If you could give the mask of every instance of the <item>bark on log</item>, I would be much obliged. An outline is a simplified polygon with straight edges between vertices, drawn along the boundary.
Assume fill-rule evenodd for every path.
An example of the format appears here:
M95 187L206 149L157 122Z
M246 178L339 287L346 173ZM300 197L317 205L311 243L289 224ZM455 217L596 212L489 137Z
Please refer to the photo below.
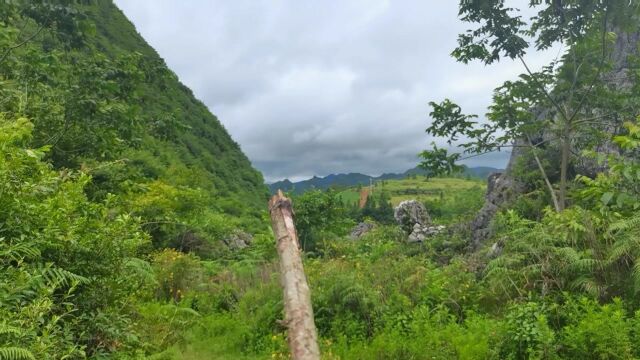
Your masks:
M275 235L280 262L280 278L284 294L285 322L288 329L288 342L291 355L293 360L320 360L320 353L317 341L317 336L310 296L310 290L305 276L300 253L300 248L293 220L293 214L291 200L285 197L280 189L270 200L269 205L273 231Z

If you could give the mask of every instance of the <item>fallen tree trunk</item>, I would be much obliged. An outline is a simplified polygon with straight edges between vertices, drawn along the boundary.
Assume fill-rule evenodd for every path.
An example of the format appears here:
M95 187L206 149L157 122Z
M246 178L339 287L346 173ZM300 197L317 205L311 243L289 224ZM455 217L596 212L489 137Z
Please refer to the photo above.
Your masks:
M291 200L283 195L281 190L270 199L269 206L273 231L275 236L280 262L280 278L284 294L285 323L288 329L288 342L291 355L293 360L320 360L320 353L317 341L317 336L310 296L310 290L305 276L300 253L300 248L293 220L293 214Z

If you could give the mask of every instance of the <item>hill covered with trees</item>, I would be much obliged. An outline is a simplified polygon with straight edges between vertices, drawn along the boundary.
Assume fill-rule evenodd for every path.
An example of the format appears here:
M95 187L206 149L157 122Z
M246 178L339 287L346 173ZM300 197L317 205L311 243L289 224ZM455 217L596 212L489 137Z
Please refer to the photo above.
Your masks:
M141 310L134 307L139 300L153 297L154 289L145 287L154 282L149 261L156 256L169 256L175 253L155 253L156 249L173 248L185 252L198 252L202 257L227 256L231 250L223 240L241 228L252 233L265 228L261 218L268 193L262 178L216 118L180 81L111 1L1 1L0 6L0 176L0 269L0 359L102 358L114 352L143 353L144 338L140 334L151 331L146 325L136 330ZM149 317L169 316L173 310L148 309Z

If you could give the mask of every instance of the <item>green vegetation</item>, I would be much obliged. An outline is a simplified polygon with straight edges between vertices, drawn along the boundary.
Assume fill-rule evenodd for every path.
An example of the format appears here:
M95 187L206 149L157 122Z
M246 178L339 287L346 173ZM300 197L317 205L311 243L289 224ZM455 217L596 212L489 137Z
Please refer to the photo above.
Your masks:
M421 246L404 243L406 235L395 226L379 226L356 241L339 236L344 231L339 222L329 221L310 229L318 239L313 257L304 263L313 291L313 301L324 357L328 359L448 359L452 358L469 359L540 359L559 358L630 359L639 356L637 328L640 324L637 297L637 231L638 191L638 159L621 160L611 157L611 170L595 179L583 179L576 185L574 204L562 213L544 209L541 221L526 220L515 210L506 211L495 220L496 237L505 244L501 254L489 254L489 246L478 253L464 253L465 234L458 232L437 235ZM258 264L245 263L217 277L235 293L230 298L223 289L206 297L217 304L220 298L237 300L190 334L198 339L186 348L192 359L217 355L220 348L228 356L233 353L250 358L284 358L284 330L278 324L282 309L274 262ZM301 208L323 203L336 194L313 192L296 200ZM629 125L629 134L616 137L616 144L638 148L640 135L637 126ZM340 211L340 204L334 202L332 208L318 211Z
M637 17L638 5L632 1L611 0L607 1L568 2L558 8L547 4L527 23L517 9L511 8L502 1L484 2L477 1L461 2L460 13L463 20L478 27L458 36L458 46L451 55L464 64L474 60L489 64L505 59L518 60L526 71L514 81L507 81L493 92L493 102L486 115L488 122L477 122L478 115L464 115L460 107L447 98L440 103L430 102L432 122L426 131L430 135L446 138L449 144L462 137L466 139L460 146L466 154L483 154L511 146L526 149L535 162L557 212L564 210L569 197L568 186L576 155L606 141L613 127L620 127L622 121L635 118L640 100L637 89L637 72L629 68L628 79L613 80L604 73L619 71L614 51L621 51L616 43L617 35L612 29L627 32L637 31ZM446 173L457 169L456 161L463 158L461 153L450 154L434 145L433 149L424 151L420 155L423 159L421 167L436 174ZM537 72L532 71L525 58L530 46L529 41L537 51L547 49L559 42L568 48L562 57L544 66ZM637 61L636 54L625 54L630 62L632 67ZM545 157L554 164L543 164L540 154L546 152ZM540 2L530 1L530 7L540 6ZM551 183L557 178L556 187Z
M419 167L415 167L402 173L386 173L379 176L372 176L359 173L337 174L331 174L324 177L314 177L310 179L296 182L292 182L287 179L269 184L270 193L275 193L279 190L296 194L300 194L309 190L325 190L330 188L337 189L342 189L350 187L365 186L369 186L371 182L377 183L390 180L398 180L420 176L427 176L430 172ZM455 174L449 174L448 177L475 178L485 180L491 173L500 172L500 169L485 166L475 167L467 167L463 165L455 168L459 171Z
M399 180L384 180L376 182L373 193L370 197L370 201L379 201L378 195L386 197L391 206L397 206L401 201L414 199L424 203L431 215L435 217L438 223L449 223L456 220L460 221L460 216L465 215L469 216L474 214L482 205L483 198L486 182L479 179L469 178L439 177L431 178L415 175ZM360 196L359 187L339 191L338 195L347 208L352 208L357 206Z
M262 217L266 191L262 178L212 114L182 85L112 2L38 1L0 1L0 175L0 315L0 359L144 358L178 341L180 332L201 316L192 309L175 306L181 295L170 298L163 293L162 248L170 247L206 258L224 258L238 256L221 241L239 228L256 233L266 230ZM188 270L187 262L176 265L176 275Z
M111 2L35 1L0 1L0 304L0 359L287 359L286 330L282 323L282 300L274 241L266 223L266 189L259 175L212 114L175 77ZM540 79L552 100L555 96L570 109L581 109L575 119L558 113L533 127L541 139L550 128L549 142L527 144L509 174L522 184L522 194L499 211L492 223L493 236L473 251L467 223L483 204L485 184L476 179L415 177L379 182L364 209L357 209L358 189L311 191L293 197L323 359L640 359L640 143L635 71L629 76L630 86L620 93L615 88L576 80L576 88L566 89L571 57L565 57L557 69L530 76L497 91L491 119L497 127L469 130L471 118L450 102L433 105L438 120L430 131L453 139L462 132L475 131L474 149L498 147L494 131L505 130L508 140L527 138L534 131L522 113L550 105L531 86L534 78ZM587 79L595 82L593 50L603 44L593 41L605 19L622 30L638 32L637 7L623 7L629 2L569 1L538 5L543 10L529 35L536 36L538 48L568 35L571 54L585 64ZM476 57L488 62L523 55L521 24L501 2L462 2L463 19L480 23L479 32L463 35L455 55L464 62ZM413 245L391 218L392 206L407 198L422 201L436 224L446 224L446 230ZM593 105L590 115L616 113L614 130L587 134L573 122L588 119L581 96ZM438 151L425 153L425 165L444 171L454 170L457 157ZM363 220L376 226L356 240L348 236L352 227ZM231 246L241 230L253 234L250 246ZM592 163L597 173L580 172L577 161ZM572 155L558 157L570 135ZM519 115L517 124L506 122L506 114ZM615 153L596 152L605 145ZM626 61L632 65L638 62L631 54ZM605 46L613 35L605 32Z
M487 182L477 179L445 178L428 178L421 176L414 176L409 178L400 180L387 180L377 183L374 191L379 191L389 193L391 203L395 206L402 201L409 199L415 199L421 201L431 201L445 197L451 197L458 193L468 190L473 190L474 193L479 193L483 191ZM340 193L340 196L344 196L344 201L359 200L359 192L355 190L346 190Z

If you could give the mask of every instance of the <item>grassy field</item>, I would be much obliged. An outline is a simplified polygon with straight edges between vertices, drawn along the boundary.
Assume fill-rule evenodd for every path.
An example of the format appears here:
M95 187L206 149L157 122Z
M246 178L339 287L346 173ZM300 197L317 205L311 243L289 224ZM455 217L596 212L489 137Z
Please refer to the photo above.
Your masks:
M424 203L433 221L439 224L448 224L468 220L479 210L484 202L484 197L486 186L486 181L478 179L444 178L429 178L418 177L400 180L389 180L378 182L373 189L373 197L383 191L390 197L391 204L395 207L402 201L413 199ZM358 203L359 193L356 187L340 191L339 195L343 201L349 204Z
M389 180L377 183L374 188L374 195L376 191L385 191L391 196L391 200L393 207L397 205L402 201L410 199L418 200L423 202L450 197L465 191L477 189L479 192L483 192L486 186L486 181L477 179L441 178L429 178L419 176L411 179L393 180ZM359 194L356 188L351 188L340 192L339 196L346 202L356 202L359 198Z

